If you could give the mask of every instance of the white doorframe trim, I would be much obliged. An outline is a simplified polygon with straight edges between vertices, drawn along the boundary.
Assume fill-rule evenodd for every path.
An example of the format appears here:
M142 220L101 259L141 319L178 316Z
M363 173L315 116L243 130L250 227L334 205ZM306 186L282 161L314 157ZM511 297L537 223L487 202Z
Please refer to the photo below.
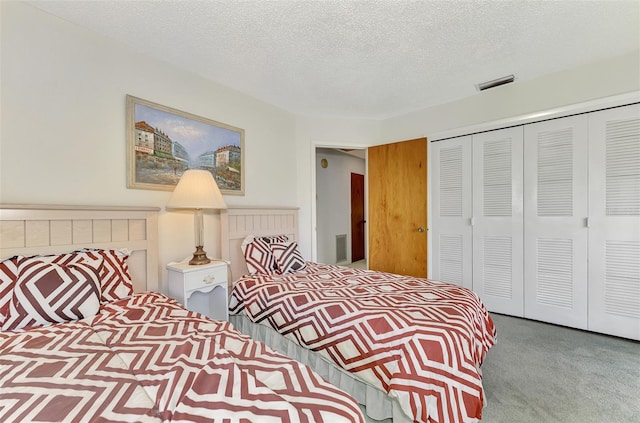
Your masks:
M317 254L318 250L317 241L317 203L316 174L317 170L316 165L317 148L342 149L352 149L365 150L365 188L364 192L365 208L365 220L368 215L368 164L368 147L360 145L352 145L321 143L311 142L311 157L311 223L312 227L311 236L311 261L317 262ZM368 258L368 225L365 225L365 258Z

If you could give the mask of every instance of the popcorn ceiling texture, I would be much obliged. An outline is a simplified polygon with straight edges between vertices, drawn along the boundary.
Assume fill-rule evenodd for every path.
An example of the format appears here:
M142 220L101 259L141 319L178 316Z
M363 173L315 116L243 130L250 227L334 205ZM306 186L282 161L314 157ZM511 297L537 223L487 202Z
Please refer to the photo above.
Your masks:
M35 0L29 4L127 45L137 50L299 115L355 117L381 119L478 94L475 84L514 73L517 82L632 52L640 48L640 1L418 1L395 0L327 1L258 0L238 1L49 1Z

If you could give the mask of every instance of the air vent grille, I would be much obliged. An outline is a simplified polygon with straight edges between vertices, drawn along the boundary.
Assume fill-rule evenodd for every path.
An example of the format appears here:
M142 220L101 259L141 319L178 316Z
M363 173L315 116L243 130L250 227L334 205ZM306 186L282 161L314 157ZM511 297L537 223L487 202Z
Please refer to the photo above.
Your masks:
M347 261L347 237L345 233L340 235L336 235L336 263L341 263Z

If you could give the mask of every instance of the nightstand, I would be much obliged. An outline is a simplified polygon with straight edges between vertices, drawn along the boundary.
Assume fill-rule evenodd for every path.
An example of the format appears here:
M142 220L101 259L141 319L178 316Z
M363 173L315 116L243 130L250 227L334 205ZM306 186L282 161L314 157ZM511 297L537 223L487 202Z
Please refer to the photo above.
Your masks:
M188 259L184 262L174 262L167 265L169 273L169 295L190 310L202 313L214 319L223 320L228 320L227 263L218 261L203 265L188 265Z

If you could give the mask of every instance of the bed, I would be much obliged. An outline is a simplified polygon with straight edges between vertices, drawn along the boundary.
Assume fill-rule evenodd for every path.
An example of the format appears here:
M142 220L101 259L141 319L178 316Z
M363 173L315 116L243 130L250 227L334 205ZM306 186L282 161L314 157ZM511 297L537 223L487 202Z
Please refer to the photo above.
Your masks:
M356 401L306 366L238 332L229 322L213 320L201 314L187 310L174 300L158 292L157 208L0 205L0 372L0 422L46 421L92 421L153 422L161 421L208 422L363 422L364 418Z
M244 208L223 211L223 249L235 267L232 271L234 281L230 301L230 319L239 330L270 345L275 349L308 364L334 384L348 391L365 407L368 419L400 422L478 422L485 402L480 365L497 338L492 319L478 296L470 290L451 284L384 273L305 261L297 247L297 209Z

